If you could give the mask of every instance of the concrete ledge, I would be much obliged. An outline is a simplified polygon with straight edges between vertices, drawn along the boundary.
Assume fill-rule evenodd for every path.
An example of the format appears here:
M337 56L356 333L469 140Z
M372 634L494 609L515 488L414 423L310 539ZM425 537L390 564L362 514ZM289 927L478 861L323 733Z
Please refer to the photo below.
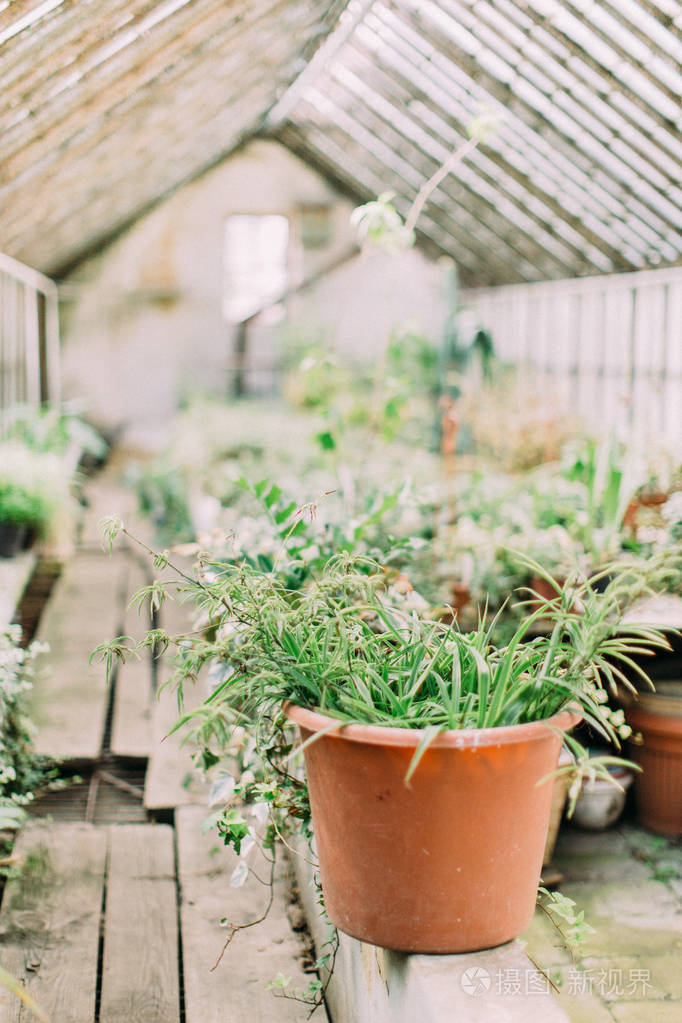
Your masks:
M10 623L20 602L37 560L35 553L29 550L9 559L0 559L0 629Z
M328 1014L337 1023L511 1023L525 1023L529 1020L540 1020L544 1023L568 1023L568 1018L550 993L548 983L525 954L523 943L517 940L495 949L469 954L445 956L409 955L378 948L339 933L339 945L334 972L327 991ZM329 926L317 907L312 866L301 856L291 856L304 911L319 955L328 936Z

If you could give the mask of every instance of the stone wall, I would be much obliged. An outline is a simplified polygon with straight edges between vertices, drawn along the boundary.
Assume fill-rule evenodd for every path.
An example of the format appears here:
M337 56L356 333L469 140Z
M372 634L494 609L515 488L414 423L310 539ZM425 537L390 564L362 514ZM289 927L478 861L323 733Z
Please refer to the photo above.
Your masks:
M224 319L222 309L224 223L234 213L282 213L290 217L292 279L306 279L350 251L354 238L348 221L353 203L336 193L325 180L278 144L260 139L168 198L100 252L79 266L62 285L63 368L65 397L85 399L92 419L106 429L123 429L138 443L158 444L180 399L195 389L228 395L233 363L233 327ZM275 366L284 335L323 338L327 344L352 357L368 357L383 344L389 331L408 322L437 339L444 315L438 266L415 250L396 258L379 252L349 260L290 302L285 325L253 330L254 358ZM329 207L328 244L307 249L300 241L300 207Z

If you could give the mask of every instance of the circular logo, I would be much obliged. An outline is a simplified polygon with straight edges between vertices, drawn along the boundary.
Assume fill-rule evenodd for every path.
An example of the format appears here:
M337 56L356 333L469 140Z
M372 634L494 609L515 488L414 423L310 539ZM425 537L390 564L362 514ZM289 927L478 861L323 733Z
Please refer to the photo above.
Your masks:
M471 967L463 972L460 982L463 991L469 995L474 996L480 995L485 993L491 988L491 977L489 972L483 967Z

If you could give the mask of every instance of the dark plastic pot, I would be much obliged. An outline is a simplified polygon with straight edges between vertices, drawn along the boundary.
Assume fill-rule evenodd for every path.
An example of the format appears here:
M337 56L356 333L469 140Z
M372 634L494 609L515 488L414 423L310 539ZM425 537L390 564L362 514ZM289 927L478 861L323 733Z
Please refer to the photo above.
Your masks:
M24 541L27 533L27 529L25 525L12 522L0 522L0 557L8 558L16 556L23 548Z

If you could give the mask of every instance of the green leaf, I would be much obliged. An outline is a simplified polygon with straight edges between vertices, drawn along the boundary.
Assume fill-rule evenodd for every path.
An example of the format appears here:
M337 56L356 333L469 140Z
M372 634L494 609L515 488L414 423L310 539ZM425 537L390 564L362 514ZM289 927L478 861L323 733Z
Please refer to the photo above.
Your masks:
M331 432L327 431L321 431L315 435L315 438L325 452L335 450L336 446L336 442Z
M265 506L269 509L279 500L282 494L281 488L275 484L273 484L265 497L263 498Z
M412 777L426 751L435 738L442 730L439 726L431 725L425 728L411 760L405 779L406 785L409 785Z

